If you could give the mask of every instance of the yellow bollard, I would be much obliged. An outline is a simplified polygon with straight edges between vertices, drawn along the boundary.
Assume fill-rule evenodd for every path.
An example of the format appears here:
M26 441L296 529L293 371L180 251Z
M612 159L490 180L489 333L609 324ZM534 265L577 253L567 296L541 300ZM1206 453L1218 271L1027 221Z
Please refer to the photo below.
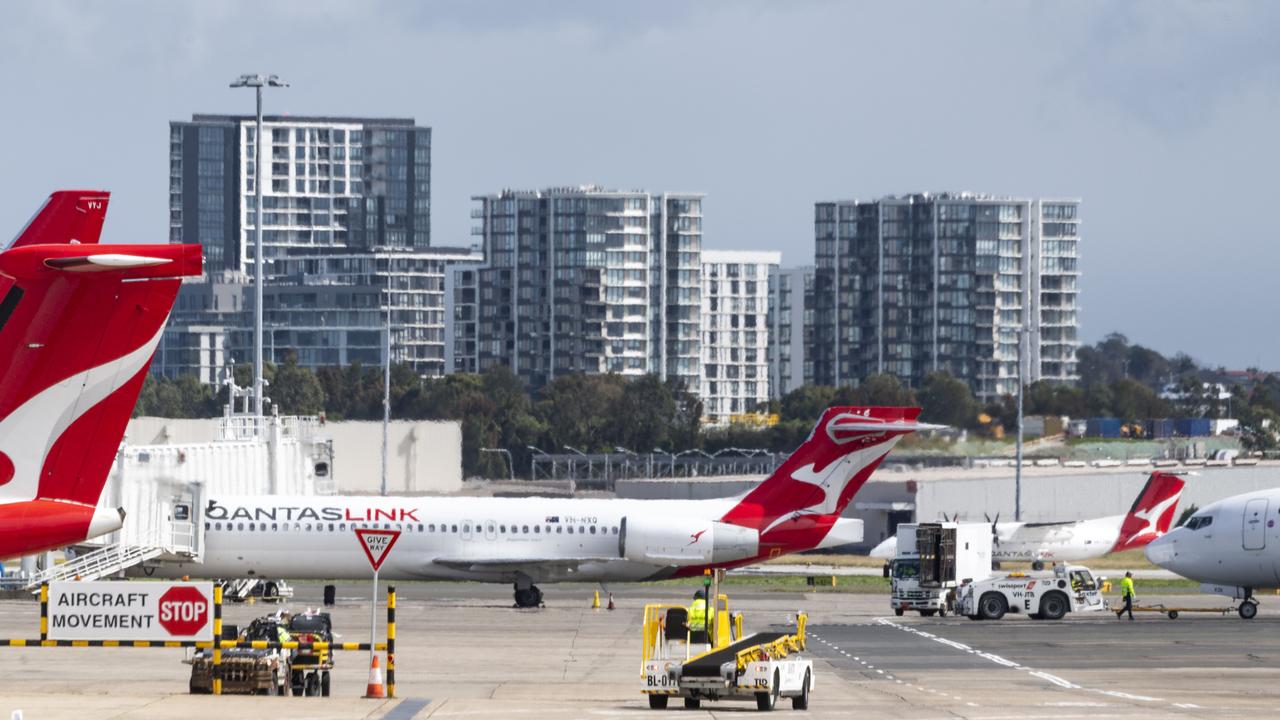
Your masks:
M600 601L599 592L598 590L594 592L592 604L592 609L600 610Z
M223 591L221 586L214 585L214 616L213 629L214 635L213 642L211 671L212 683L212 695L222 695L221 663L222 655L221 645L222 637L222 611Z

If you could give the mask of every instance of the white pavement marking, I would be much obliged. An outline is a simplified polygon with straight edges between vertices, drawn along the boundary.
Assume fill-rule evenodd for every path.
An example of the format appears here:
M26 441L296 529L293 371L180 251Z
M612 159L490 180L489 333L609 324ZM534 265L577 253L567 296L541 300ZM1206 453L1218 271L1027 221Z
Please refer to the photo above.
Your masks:
M934 693L940 695L946 694L933 689L924 687L923 685L917 686L910 683L904 683L904 681L895 677L892 673L886 674L883 669L876 669L874 665L870 665L859 657L852 656L846 651L833 644L821 639L816 634L812 636L843 655L857 661L867 669L875 669L877 674L884 675L885 679L892 680L898 684L924 692ZM978 703L968 702L966 704L971 707L979 707ZM964 700L957 695L950 696L958 701ZM867 623L866 626L874 626L874 623ZM970 649L969 652L976 652Z
M953 648L985 659L996 664L1016 670L1025 671L1031 676L1038 678L1064 689L1077 690L1138 702L1149 703L1166 702L1160 698L1134 694L1121 691L1086 687L1074 683L1058 676L1032 668L990 653L985 652L957 642L895 622L892 618L881 617L876 619L878 623L920 636ZM1171 702L1170 706L1181 709L1203 709L1193 704ZM952 696L959 700L959 696Z

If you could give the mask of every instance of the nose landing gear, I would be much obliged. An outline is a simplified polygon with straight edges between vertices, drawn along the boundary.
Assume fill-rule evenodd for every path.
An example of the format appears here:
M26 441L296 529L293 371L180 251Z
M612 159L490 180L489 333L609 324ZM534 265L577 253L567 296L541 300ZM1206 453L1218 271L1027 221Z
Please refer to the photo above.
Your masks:
M1249 620L1254 618L1258 611L1258 603L1253 597L1253 593L1252 588L1246 588L1244 593L1245 597L1239 605L1237 609L1238 614L1242 619Z

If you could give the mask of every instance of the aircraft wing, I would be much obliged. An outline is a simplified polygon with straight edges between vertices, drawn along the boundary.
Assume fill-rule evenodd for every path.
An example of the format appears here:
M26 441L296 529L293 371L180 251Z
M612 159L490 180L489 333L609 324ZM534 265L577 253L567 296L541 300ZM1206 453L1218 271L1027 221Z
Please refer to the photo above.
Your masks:
M447 558L435 558L432 563L457 570L477 572L523 572L528 573L532 570L540 571L544 573L571 573L579 569L583 564L615 561L617 557L584 556L580 557L527 558Z

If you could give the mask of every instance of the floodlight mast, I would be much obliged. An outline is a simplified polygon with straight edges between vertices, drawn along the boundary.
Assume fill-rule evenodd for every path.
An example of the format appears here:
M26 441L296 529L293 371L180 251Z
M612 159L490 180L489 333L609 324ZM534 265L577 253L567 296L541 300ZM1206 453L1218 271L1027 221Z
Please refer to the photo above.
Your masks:
M262 428L264 387L263 374L263 330L264 260L262 218L262 176L263 117L262 104L262 92L264 87L289 87L288 83L282 80L277 75L245 74L230 84L231 88L251 87L255 89L256 99L256 120L254 164L255 208L255 236L254 249L255 261L254 374L253 387L255 418L255 435L260 434Z

